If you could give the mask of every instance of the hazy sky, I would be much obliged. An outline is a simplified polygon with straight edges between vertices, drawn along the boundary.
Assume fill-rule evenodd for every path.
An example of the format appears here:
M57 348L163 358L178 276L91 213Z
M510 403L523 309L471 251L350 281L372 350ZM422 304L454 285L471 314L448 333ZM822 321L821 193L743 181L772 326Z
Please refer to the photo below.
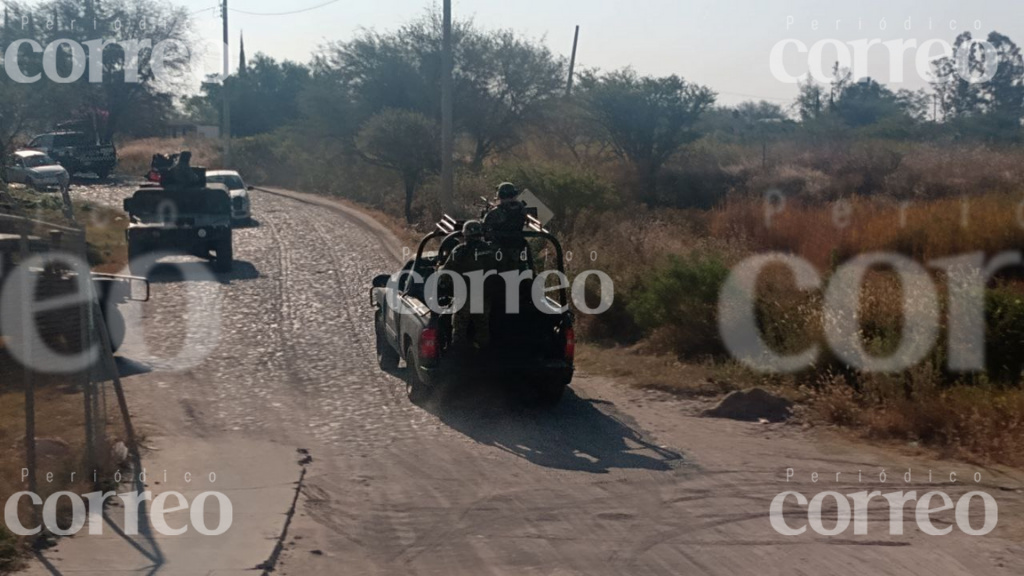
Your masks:
M916 40L919 45L929 39L953 40L958 33L968 28L976 37L997 30L1024 45L1024 21L1020 0L858 0L850 3L800 0L617 0L453 0L455 18L470 18L484 28L509 27L534 38L542 38L553 51L569 55L574 25L581 25L579 65L609 69L631 65L644 74L676 74L718 90L720 102L729 104L756 97L787 103L796 94L796 87L774 78L768 64L773 45L792 37L809 47L826 38L845 43L858 40ZM259 16L230 12L232 66L237 65L238 33L244 29L247 54L263 51L275 57L304 61L325 41L351 38L360 27L386 31L421 15L433 3L429 0L342 0L316 10L286 16ZM213 72L219 65L221 24L217 11L210 10L196 15L199 32L211 42L206 66ZM277 12L314 6L327 0L228 0L232 8L254 12ZM889 49L880 45L868 48L867 73L882 80L889 80ZM808 56L789 46L784 54L788 72L797 75L807 70ZM905 52L906 80L894 87L917 88L926 85L914 71L914 49ZM196 11L213 6L217 0L184 0L183 4ZM822 56L826 69L836 58L836 49L827 47ZM911 30L904 29L909 17ZM949 30L953 20L957 30Z

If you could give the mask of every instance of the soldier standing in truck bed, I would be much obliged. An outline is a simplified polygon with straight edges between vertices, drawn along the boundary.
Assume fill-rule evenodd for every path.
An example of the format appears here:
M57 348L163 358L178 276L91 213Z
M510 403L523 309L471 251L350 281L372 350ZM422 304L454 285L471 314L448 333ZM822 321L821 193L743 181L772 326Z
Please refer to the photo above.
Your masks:
M499 203L488 211L484 218L484 227L491 235L495 244L499 247L502 253L499 267L505 270L517 269L521 251L525 248L525 240L522 233L527 221L526 204L518 199L520 192L515 185L509 182L505 182L497 185L497 195Z
M494 255L495 247L484 240L483 226L479 220L468 220L463 227L463 238L461 243L455 247L442 268L464 275L470 272L481 270L494 270L497 264ZM484 290L483 313L471 313L471 302L467 301L453 316L453 343L457 345L473 345L476 349L486 347L490 340L490 330L491 300L490 295ZM472 338L468 337L472 331Z

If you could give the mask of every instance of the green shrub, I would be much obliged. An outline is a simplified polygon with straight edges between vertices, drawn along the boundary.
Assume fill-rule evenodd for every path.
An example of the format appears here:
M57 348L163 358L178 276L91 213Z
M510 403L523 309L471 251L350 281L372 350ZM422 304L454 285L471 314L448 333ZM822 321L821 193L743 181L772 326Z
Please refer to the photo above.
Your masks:
M1007 288L996 288L988 291L986 298L986 360L988 376L994 381L1007 381L1014 384L1019 383L1024 366L1024 356L1021 352L1024 347L1024 296Z
M680 166L669 166L662 170L657 180L657 199L658 205L681 208L711 209L724 200L728 193L743 183L742 178L723 170L718 165L710 165L697 162L688 162Z
M717 326L717 310L719 293L729 273L729 269L720 255L712 254L692 254L684 257L673 255L669 256L667 264L651 272L632 295L627 307L640 327L651 332L655 337L681 356L722 353L722 347Z
M241 172L248 182L260 184L295 185L300 171L294 162L301 157L291 145L289 138L277 133L232 139L232 157L234 166Z
M619 204L619 199L613 187L594 172L574 167L533 165L515 165L508 167L499 167L494 169L490 179L496 183L500 181L511 181L521 189L528 189L540 199L554 213L552 224L557 230L571 229L571 222L582 209L601 211L611 209Z

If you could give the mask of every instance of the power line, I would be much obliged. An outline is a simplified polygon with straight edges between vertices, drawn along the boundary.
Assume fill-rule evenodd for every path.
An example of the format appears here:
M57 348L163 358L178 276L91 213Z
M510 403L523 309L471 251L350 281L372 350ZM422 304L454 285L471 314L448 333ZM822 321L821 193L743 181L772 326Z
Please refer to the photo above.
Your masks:
M292 11L266 13L262 12L254 12L236 9L237 8L230 8L228 9L234 12L254 16L281 16L301 13L315 10L340 1L341 0L328 0L328 1L310 7Z

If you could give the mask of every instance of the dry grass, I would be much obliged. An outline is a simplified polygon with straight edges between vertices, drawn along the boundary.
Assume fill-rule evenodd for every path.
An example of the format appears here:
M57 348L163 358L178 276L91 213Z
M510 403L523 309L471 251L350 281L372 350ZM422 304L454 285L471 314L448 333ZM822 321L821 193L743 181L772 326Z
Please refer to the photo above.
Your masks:
M810 396L811 411L824 422L851 427L871 439L909 441L937 449L943 455L979 463L1024 466L1024 390L996 386L985 382L961 382L950 386L942 385L930 365L926 364L900 375L873 374L862 377L859 391L853 388L845 378L833 375L823 375L820 386Z
M981 250L989 254L1021 246L1024 241L1024 220L1021 213L1024 206L1016 195L992 193L966 198L944 198L935 200L898 203L882 199L854 197L843 201L813 204L789 199L778 213L767 214L775 209L759 199L733 199L711 213L709 229L718 238L746 238L755 249L783 251L800 255L823 269L862 253L881 251L894 251L922 261Z
M116 273L122 272L127 264L127 245L125 236L128 220L122 211L105 206L85 202L75 204L76 215L81 225L85 227L90 264L95 272Z
M50 376L33 375L36 390L36 436L44 446L39 449L39 493L44 498L54 492L67 489L87 492L93 488L85 479L89 475L83 470L84 438L84 415L82 395L72 380ZM6 502L10 495L25 488L20 472L25 465L25 409L22 368L6 354L0 339L0 502ZM75 209L80 224L85 227L90 263L100 271L120 271L126 263L124 232L126 221L119 210L86 202L76 202ZM67 224L54 197L11 191L12 197L28 203L25 207L32 217L44 221ZM0 525L0 575L18 569L21 555L26 551L25 542L14 537ZM20 512L27 521L27 507L23 504ZM53 473L53 482L46 482L46 473ZM76 472L75 480L71 481L71 471Z
M566 216L551 224L567 250L576 256L567 266L570 276L595 267L607 273L615 282L615 304L604 315L578 317L579 336L606 346L580 346L580 367L613 375L635 384L702 398L753 384L771 387L810 404L820 420L862 430L868 437L917 441L958 456L1021 465L1023 401L1015 362L1000 374L1004 388L987 383L994 375L977 377L978 382L957 381L930 368L943 362L936 352L923 365L897 375L858 374L825 353L812 371L784 378L756 375L724 356L707 356L707 346L681 345L671 326L640 327L632 303L643 291L645 281L663 269L671 254L682 257L711 255L730 266L754 252L781 251L806 257L824 276L855 255L878 251L899 252L919 262L976 251L992 254L1024 245L1024 220L1018 195L1024 188L1024 155L1019 150L974 144L851 140L807 141L797 137L771 144L767 167L761 166L760 147L705 138L667 165L658 192L659 208L632 205L637 185L628 168L599 152L578 162L599 172L619 201L615 209L599 209L584 200L567 205ZM439 212L436 180L427 181L413 204L419 230L400 219L401 196L391 175L327 160L307 166L313 183L296 185L374 207L373 214L411 246ZM780 353L795 352L822 341L822 327L832 320L823 312L821 291L797 292L787 270L767 270L759 282L758 317L767 342ZM885 356L899 344L903 291L890 273L875 271L868 275L861 290L861 334L870 353ZM538 134L519 149L491 163L482 174L459 173L457 197L466 202L491 190L503 162L573 166L576 160ZM1013 306L1013 286L1002 286L1002 301L1014 311L1000 317L999 333L1009 342L998 352L1006 359L1023 313ZM141 141L122 148L146 167L153 151L182 147L183 142ZM763 194L773 188L786 196L785 208L767 223ZM271 160L254 153L250 162L268 164ZM936 275L941 295L943 277Z
M78 221L77 226L85 228L89 264L98 272L120 272L127 262L127 250L125 232L128 223L125 214L119 209L87 201L74 200L74 211ZM61 201L55 195L41 195L21 189L5 190L13 199L21 204L20 209L13 213L39 221L73 227L77 225L64 217Z
M45 499L52 493L63 490L74 490L82 494L91 490L91 484L84 480L89 476L83 469L84 439L84 416L82 395L69 388L60 380L36 376L36 437L39 441L37 477L40 496ZM21 481L22 470L25 466L25 430L24 391L10 388L13 381L20 382L21 376L4 371L4 386L0 391L0 502L6 502L13 493L27 489L27 485ZM26 543L8 534L0 533L0 574L17 568L21 554L26 552ZM23 501L19 512L25 525L30 525L27 501ZM52 482L47 482L47 473L53 473ZM75 480L71 481L71 472L76 472Z
M141 177L149 171L153 154L159 153L170 153L188 150L192 152L192 165L197 166L202 166L212 169L221 168L221 151L219 141L211 139L196 137L185 138L151 138L128 141L118 145L118 173Z
M672 356L650 354L642 347L601 347L593 345L579 345L575 362L585 370L623 380L637 387L656 389L691 398L709 398L745 387L752 382L751 375L737 366L710 362L701 363L683 362Z

